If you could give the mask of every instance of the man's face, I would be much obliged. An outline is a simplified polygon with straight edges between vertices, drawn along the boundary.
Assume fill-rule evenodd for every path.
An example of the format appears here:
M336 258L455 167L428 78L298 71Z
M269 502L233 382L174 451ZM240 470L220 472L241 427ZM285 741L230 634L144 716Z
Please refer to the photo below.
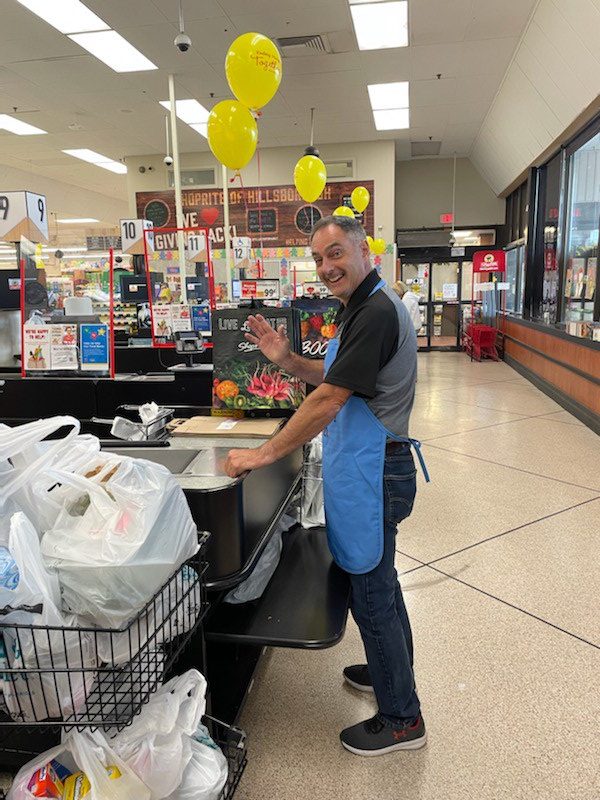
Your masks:
M327 287L333 296L337 297L345 306L355 290L370 271L369 249L366 240L361 241L353 236L348 234L336 225L331 224L318 230L312 240L311 247L319 278Z

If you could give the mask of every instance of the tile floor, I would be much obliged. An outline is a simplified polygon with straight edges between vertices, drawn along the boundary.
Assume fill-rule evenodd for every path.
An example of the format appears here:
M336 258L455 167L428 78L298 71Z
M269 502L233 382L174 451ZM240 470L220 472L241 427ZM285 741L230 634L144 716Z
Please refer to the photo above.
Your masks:
M363 660L361 642L352 620L340 645L321 652L271 649L264 658L240 722L249 734L249 763L235 800L596 800L600 800L600 577L597 566L600 547L600 438L503 363L473 363L460 353L422 353L411 434L421 439L433 481L426 487L421 478L415 513L399 527L397 562L416 640L416 675L429 734L429 745L421 751L364 759L343 751L337 738L340 729L374 714L373 699L342 685L341 667Z

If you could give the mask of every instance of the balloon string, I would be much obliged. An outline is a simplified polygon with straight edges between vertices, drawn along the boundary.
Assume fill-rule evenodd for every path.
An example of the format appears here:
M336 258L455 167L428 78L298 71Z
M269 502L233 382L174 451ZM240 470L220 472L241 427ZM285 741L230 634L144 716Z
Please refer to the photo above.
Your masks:
M260 277L263 277L264 267L264 255L263 234L263 230L261 206L261 169L260 146L257 149L257 161L258 183L258 206L259 226L261 249L261 256Z
M230 180L230 183L234 183L236 179L239 179L245 210L246 215L246 219L248 223L248 233L250 233L249 227L248 204L247 191L244 185L242 176L240 171L238 170Z

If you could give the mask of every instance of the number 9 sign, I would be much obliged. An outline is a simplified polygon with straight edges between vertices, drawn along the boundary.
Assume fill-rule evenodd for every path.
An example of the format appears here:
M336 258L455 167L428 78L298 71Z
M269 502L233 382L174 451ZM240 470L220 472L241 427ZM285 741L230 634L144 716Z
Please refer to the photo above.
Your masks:
M48 225L46 200L44 196L28 192L23 191L19 192L0 192L0 240L15 242L20 240L22 235L36 243L44 243L48 241Z

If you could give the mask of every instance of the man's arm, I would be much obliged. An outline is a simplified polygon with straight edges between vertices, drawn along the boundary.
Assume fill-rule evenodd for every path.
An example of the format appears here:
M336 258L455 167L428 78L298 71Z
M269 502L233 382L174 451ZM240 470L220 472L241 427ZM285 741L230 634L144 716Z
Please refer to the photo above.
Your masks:
M246 471L266 466L282 458L317 435L333 420L352 394L352 391L338 386L322 383L304 401L285 427L273 439L256 449L230 451L224 468L230 477L236 477Z

